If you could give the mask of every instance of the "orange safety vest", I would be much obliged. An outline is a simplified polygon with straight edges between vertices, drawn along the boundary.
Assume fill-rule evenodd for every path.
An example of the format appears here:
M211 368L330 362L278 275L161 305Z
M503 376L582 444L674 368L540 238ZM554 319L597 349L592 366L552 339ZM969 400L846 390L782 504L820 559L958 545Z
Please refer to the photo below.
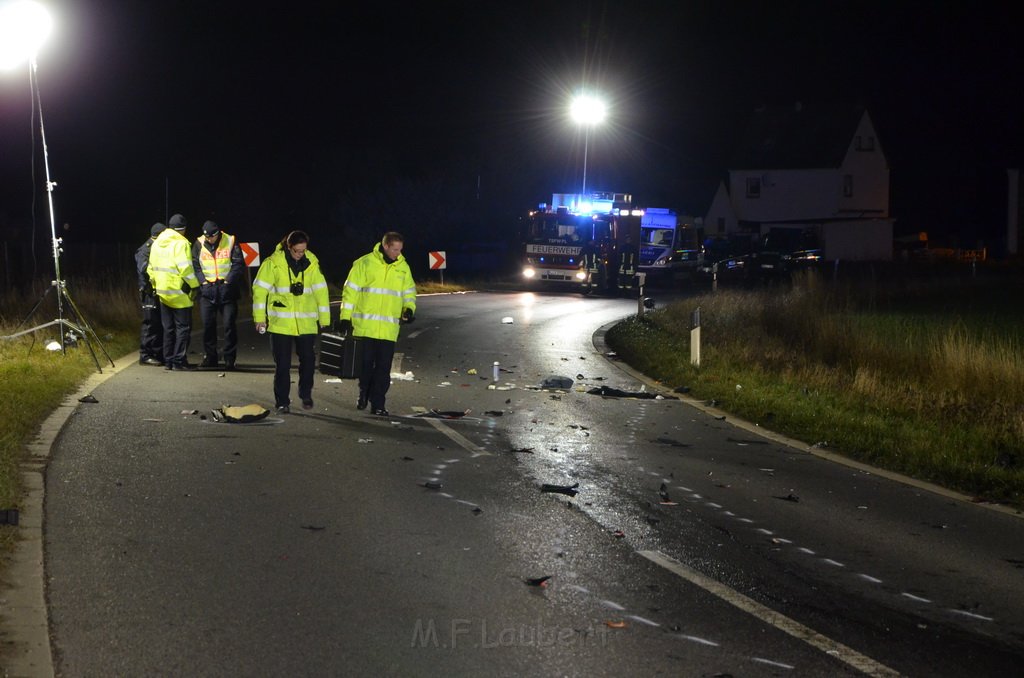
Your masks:
M205 278L209 282L226 279L231 267L231 254L234 244L234 237L222 231L216 248L211 252L205 245L206 239L205 235L199 237L200 247L199 258L201 269Z

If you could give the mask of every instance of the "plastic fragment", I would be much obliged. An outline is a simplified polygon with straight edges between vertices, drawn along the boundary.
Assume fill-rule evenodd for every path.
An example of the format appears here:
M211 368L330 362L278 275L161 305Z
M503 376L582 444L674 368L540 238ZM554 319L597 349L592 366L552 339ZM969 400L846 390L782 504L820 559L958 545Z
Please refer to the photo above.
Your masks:
M85 403L96 403L100 402L91 394L87 394L89 395L84 396L78 400L78 402Z
M618 629L626 628L627 625L625 621L619 620L614 621L608 620L603 623L608 627Z
M543 483L541 487L541 492L546 493L555 493L564 494L571 497L575 497L578 493L579 482L578 482L570 486L566 486Z
M545 588L547 587L548 583L553 577L549 575L537 578L528 578L523 581L528 585Z

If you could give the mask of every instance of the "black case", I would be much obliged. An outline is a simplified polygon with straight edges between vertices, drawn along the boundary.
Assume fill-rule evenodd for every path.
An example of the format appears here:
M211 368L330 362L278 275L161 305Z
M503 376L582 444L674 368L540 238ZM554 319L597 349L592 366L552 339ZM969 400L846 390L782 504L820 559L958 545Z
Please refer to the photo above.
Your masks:
M320 372L324 374L344 378L356 378L360 376L362 342L356 336L325 333L320 334L320 355L319 364Z

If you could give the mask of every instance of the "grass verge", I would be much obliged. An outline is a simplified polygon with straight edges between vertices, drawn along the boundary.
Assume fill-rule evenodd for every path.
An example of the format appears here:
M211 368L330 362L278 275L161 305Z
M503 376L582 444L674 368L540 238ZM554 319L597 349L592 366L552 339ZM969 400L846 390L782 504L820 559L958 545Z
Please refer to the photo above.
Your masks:
M699 296L617 325L608 334L608 343L631 365L665 384L688 387L691 395L779 433L827 447L852 458L982 498L1022 506L1024 502L1024 359L1018 338L1024 328L1020 282L1007 278L929 283L890 281L855 288L824 284L820 276L800 277L792 287L725 291ZM701 309L701 367L690 365L690 312Z

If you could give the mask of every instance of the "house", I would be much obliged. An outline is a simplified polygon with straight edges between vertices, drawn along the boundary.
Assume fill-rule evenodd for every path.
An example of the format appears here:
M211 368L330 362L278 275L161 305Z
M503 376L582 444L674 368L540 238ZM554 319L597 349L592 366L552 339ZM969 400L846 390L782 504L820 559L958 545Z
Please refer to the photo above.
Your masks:
M805 106L799 103L788 107L757 107L730 163L727 180L721 182L703 221L707 236L747 234L756 240L776 229L799 229L812 232L821 244L825 260L891 260L893 225L889 209L889 166L868 111L861 106Z

